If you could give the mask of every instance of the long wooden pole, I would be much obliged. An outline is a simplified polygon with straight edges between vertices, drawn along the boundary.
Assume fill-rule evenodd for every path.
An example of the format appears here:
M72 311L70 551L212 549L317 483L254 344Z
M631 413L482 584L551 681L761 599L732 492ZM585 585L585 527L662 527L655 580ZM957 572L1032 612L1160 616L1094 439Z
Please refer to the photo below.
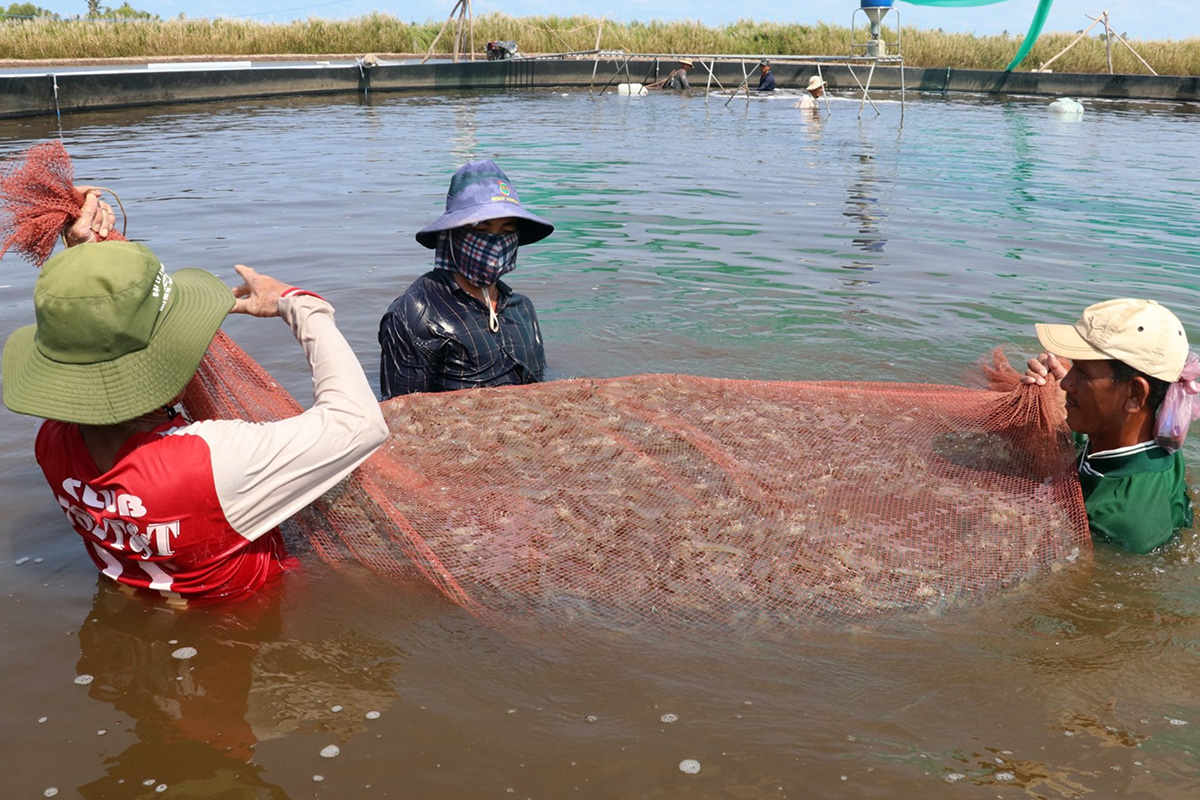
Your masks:
M1097 20L1082 31L1061 51L1050 59L1040 65L1038 70L1043 70L1069 50L1090 32L1091 29L1097 24L1099 20Z
M730 96L725 105L726 108L737 94L745 87L747 92L747 100L749 103L749 90L748 85L750 73L746 72L744 60L741 64L741 66L744 76L742 83L737 88Z
M459 9L459 6L466 0L458 0L449 15L433 41L424 57L422 59L420 63L423 64L431 57L437 44L447 27L454 18Z
M468 43L469 28L470 20L469 16L470 0L462 0L456 27L457 31L454 56L454 62L457 63L461 60L461 56Z
M589 86L589 94L591 93L594 86L597 71L600 52L600 47L601 35L604 22L604 16L602 16L598 26L595 48L595 54L592 78L592 80Z
M1102 15L1105 31L1105 41L1107 64L1109 71L1109 75L1114 74L1112 58L1112 50L1111 46L1112 36L1112 31L1109 23L1108 12L1104 11Z
M1122 36L1114 31L1113 34L1117 39L1121 43L1154 75L1159 75Z

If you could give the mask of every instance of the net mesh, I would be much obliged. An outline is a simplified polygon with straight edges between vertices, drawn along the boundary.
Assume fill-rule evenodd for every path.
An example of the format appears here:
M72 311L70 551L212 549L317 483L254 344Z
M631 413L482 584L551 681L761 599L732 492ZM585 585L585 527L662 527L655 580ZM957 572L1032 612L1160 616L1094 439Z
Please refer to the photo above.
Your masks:
M1024 387L998 351L988 372L993 390L883 383L768 382L667 375L578 380L397 398L382 404L392 433L387 443L353 475L294 520L323 558L404 574L421 573L455 601L491 621L584 617L617 625L717 626L728 630L782 626L813 618L841 619L948 607L1090 554L1088 531L1068 434L1051 387ZM274 417L270 394L280 391L243 351L223 337L214 343L185 401L196 414L253 418L252 405ZM236 405L220 409L211 398L231 398Z
M944 608L1091 554L1086 515L1055 385L1024 386L998 350L986 370L990 389L890 383L771 382L665 375L576 380L395 398L382 404L391 432L388 442L355 472L288 523L290 541L302 540L330 564L360 563L376 571L424 576L452 600L493 624L524 619L578 621L582 618L622 626L712 626L740 630L792 625L808 618L840 619ZM219 331L185 393L184 404L193 418L232 418L266 422L300 413L301 406L233 341ZM20 199L9 242L40 264L83 197L63 192L73 173L60 144L6 174L5 197Z
M0 251L0 258L11 248L38 267L49 258L65 226L79 216L85 195L75 187L73 163L59 140L38 144L5 160L0 166L0 237L4 238ZM112 231L106 238L111 241L124 240L120 232Z
M1034 16L1018 50L1010 62L1005 68L1006 73L1017 68L1023 61L1032 49L1041 33L1052 6L1053 0L1039 0ZM996 4L1005 0L906 0L909 4L917 5L956 8L962 8Z

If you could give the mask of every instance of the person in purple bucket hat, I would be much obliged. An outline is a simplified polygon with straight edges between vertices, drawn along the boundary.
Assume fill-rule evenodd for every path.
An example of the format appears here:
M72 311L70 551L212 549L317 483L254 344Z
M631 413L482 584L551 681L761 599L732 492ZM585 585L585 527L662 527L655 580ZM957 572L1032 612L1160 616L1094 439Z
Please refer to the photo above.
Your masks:
M546 365L543 341L532 301L513 291L500 277L515 268L518 247L542 240L555 230L552 224L526 210L505 173L491 159L466 163L451 179L443 215L416 233L416 241L434 251L434 269L421 276L399 297L394 300L381 320L378 337L381 348L380 382L383 399L416 392L431 392L541 382Z

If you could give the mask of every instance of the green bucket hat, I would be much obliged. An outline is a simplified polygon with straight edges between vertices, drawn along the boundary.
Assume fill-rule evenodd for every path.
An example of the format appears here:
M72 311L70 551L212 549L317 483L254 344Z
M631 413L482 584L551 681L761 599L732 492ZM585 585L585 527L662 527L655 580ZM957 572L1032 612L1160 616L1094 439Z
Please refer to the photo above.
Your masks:
M235 301L230 289L208 271L187 268L168 276L159 259L146 247L132 242L88 243L67 249L45 263L34 287L35 324L16 330L5 342L2 361L4 405L18 413L79 424L106 425L133 419L174 399L190 381L211 341Z

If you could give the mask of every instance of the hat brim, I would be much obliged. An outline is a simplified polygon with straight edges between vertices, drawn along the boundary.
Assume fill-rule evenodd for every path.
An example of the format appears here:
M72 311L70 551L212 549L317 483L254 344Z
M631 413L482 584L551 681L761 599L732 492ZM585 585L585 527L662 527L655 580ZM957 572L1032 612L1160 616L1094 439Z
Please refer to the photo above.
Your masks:
M1055 355L1076 360L1107 360L1113 357L1089 344L1076 330L1073 325L1053 324L1035 324L1035 330L1039 340L1046 351Z
M35 341L36 325L23 327L11 334L4 346L2 362L4 404L12 411L48 419L91 425L108 425L129 420L169 403L187 386L215 334L235 302L231 291L219 278L201 269L184 269L171 274L174 288L170 305L158 319L147 347L113 360L95 364L70 364L51 360L42 354Z
M533 244L549 236L554 230L554 226L540 217L525 210L516 200L488 202L449 211L416 233L415 238L424 247L431 249L436 247L439 232L498 218L511 217L519 219L519 245Z

